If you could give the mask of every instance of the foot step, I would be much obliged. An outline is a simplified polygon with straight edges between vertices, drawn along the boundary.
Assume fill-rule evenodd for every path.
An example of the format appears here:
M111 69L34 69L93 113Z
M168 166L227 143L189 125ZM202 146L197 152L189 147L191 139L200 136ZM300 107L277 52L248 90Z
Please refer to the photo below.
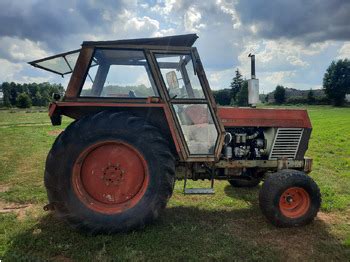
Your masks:
M215 194L214 188L185 188L184 190L184 194Z

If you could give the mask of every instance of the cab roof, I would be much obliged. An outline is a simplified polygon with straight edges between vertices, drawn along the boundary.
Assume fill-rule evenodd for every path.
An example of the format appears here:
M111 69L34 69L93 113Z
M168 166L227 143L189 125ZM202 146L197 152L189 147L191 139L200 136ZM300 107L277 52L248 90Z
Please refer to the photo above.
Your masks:
M194 43L198 37L196 34L187 34L183 35L178 35L162 37L148 38L131 39L108 41L84 41L81 46L92 47L117 47L123 45L156 46L160 46L187 47L191 47ZM29 64L35 67L63 76L72 73L76 63L79 54L81 49L75 50L58 54L37 60L29 62Z
M180 47L178 46L187 47L191 47L194 43L198 37L196 34L187 34L183 35L178 35L162 37L149 38L129 39L122 40L104 41L84 41L82 45L83 46L108 46L129 45L144 45L167 46L175 46Z

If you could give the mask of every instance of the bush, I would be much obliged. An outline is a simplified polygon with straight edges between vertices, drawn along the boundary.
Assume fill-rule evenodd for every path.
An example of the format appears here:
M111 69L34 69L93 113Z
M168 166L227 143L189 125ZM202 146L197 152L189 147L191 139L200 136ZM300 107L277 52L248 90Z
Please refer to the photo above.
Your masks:
M230 105L232 97L232 93L230 89L220 89L222 90L213 91L213 95L217 104L222 105Z
M32 104L32 102L29 96L27 96L29 95L25 93L21 93L17 96L16 103L17 107L22 108L30 108Z
M285 88L281 85L277 85L277 86L274 93L274 97L275 101L277 104L281 104L285 102Z

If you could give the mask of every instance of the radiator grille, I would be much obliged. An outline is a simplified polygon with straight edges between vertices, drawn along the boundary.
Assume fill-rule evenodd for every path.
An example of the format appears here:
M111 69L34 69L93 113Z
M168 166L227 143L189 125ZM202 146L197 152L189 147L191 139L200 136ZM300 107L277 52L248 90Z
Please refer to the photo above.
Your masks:
M299 146L302 134L303 134L303 128L278 128L269 158L272 159L279 159L281 158L294 159L297 153Z

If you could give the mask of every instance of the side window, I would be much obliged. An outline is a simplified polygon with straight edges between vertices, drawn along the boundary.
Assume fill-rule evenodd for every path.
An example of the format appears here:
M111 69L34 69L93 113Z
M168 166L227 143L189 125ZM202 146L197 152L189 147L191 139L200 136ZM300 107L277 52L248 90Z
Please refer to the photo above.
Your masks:
M143 98L158 95L157 90L152 77L143 51L129 50L96 49L94 54L92 66L90 66L85 82L81 91L80 96L97 97L113 97L136 98Z
M190 154L213 154L218 134L217 130L213 121L212 116L207 105L205 104L174 104L174 108L179 122L185 139L190 152Z
M169 93L170 97L175 98L197 98L201 99L205 98L199 79L194 70L192 60L190 55L163 54L156 54L157 62L161 72L163 78Z

